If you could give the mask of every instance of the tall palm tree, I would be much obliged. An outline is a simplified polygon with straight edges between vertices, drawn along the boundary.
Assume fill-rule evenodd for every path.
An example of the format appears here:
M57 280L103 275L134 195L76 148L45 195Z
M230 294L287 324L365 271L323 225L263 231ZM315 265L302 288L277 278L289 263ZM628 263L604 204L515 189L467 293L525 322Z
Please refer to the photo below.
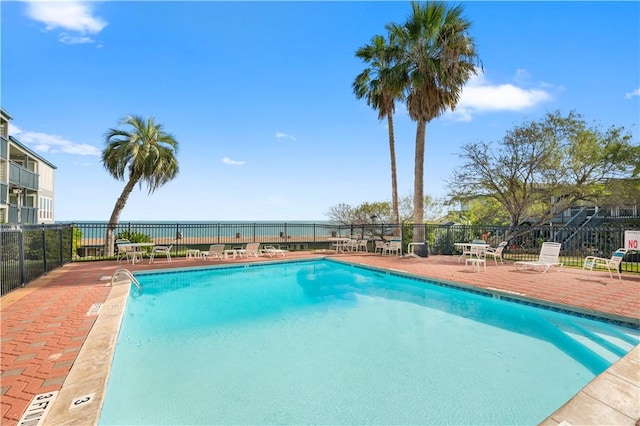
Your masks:
M105 136L106 145L102 152L102 162L106 170L115 178L126 182L125 186L115 205L108 224L105 244L107 253L113 256L114 246L113 233L119 221L120 214L124 208L129 196L136 185L146 183L150 194L163 185L177 176L179 168L176 156L178 149L178 142L172 135L164 132L161 124L157 124L152 117L146 120L141 117L133 115L125 118L121 123L130 126L130 130L110 129Z
M424 225L424 164L426 124L449 109L453 110L459 101L463 86L473 74L477 74L477 67L481 66L473 40L468 33L471 23L462 16L463 10L461 5L449 7L443 2L432 2L423 4L412 2L412 13L403 25L390 24L386 27L403 49L403 58L399 66L406 80L407 100L407 108L410 117L417 122L414 179L414 225ZM413 237L414 242L424 241L424 226L416 226Z
M356 55L370 66L358 75L352 85L355 96L359 99L365 98L368 105L378 112L379 121L387 117L391 168L392 200L392 219L394 223L399 223L399 205L398 196L393 115L395 111L395 100L403 100L403 89L402 82L396 74L398 70L394 68L401 52L397 44L387 42L383 36L377 35L372 38L371 43L360 48L356 51Z

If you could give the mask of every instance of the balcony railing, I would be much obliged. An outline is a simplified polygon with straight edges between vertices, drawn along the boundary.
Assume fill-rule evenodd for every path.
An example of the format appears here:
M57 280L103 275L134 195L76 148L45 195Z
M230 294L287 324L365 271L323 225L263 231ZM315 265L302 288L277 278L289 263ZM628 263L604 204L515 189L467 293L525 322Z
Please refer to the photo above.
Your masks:
M0 136L0 159L8 159L8 142L6 138L4 136Z
M0 183L0 204L4 204L7 203L8 185L4 183ZM1 220L1 216L0 218Z
M23 224L31 224L33 225L38 223L38 208L22 206L20 209L20 222ZM8 213L9 214L8 219L8 223L18 223L18 208L14 205L10 205Z
M16 185L29 189L38 190L39 186L39 175L17 164L10 162L9 165L9 182Z

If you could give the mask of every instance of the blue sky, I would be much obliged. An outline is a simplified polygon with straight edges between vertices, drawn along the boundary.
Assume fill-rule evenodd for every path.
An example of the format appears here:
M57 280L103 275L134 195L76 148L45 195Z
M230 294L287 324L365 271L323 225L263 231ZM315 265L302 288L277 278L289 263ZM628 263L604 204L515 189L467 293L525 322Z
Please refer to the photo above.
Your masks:
M179 140L180 176L148 197L146 187L132 192L120 220L327 220L326 213L332 205L391 200L389 155L386 122L377 120L377 113L352 94L351 83L365 65L353 54L390 22L402 23L410 13L410 2L381 2L151 2L80 2L4 1L0 4L2 29L1 106L14 117L9 133L56 165L56 221L107 220L125 184L112 178L99 163L105 133L129 113L154 118ZM604 126L625 126L637 141L640 112L640 2L462 2L485 72L468 82L457 110L427 124L424 193L437 197L446 196L445 181L459 163L460 147L469 142L498 140L518 123L541 118L547 111L576 112ZM395 118L399 196L412 195L415 125L400 105Z

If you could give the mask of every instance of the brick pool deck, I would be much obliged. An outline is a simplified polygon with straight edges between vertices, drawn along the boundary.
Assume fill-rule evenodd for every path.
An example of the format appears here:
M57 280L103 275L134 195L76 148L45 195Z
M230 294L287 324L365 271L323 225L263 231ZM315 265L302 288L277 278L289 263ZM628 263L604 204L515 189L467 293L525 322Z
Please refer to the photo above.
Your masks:
M96 304L104 304L113 288L107 279L120 267L134 271L274 260L282 259L261 257L218 261L178 258L169 263L164 259L156 259L155 264L118 264L112 261L70 263L1 298L1 346L0 403L2 411L2 425L16 425L23 416L34 396L63 389L73 366L99 315L90 314ZM434 256L427 258L401 258L360 253L344 254L293 252L286 259L329 257L345 261L453 282L491 293L557 307L567 307L575 311L630 323L640 328L640 275L624 274L622 280L610 279L607 272L586 272L576 269L553 270L547 273L516 270L512 264L496 265L488 259L486 272L476 272L451 256ZM542 424L639 424L640 420L640 345L588 385L567 404L544 420ZM88 424L70 420L68 424Z

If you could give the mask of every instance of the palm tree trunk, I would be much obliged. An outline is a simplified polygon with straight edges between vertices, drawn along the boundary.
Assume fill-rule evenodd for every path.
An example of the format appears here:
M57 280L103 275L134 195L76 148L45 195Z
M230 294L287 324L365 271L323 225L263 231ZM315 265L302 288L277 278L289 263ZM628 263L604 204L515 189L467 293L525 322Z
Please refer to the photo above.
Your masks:
M138 183L139 179L130 178L130 179L125 186L120 196L117 200L113 210L107 227L105 239L105 250L108 256L113 256L115 243L113 234L119 222L120 215L126 204L127 200L136 184Z
M399 203L398 199L397 178L396 160L395 147L394 128L392 114L387 115L388 120L389 142L391 169L392 197L392 219L395 224L399 223Z
M415 159L414 184L414 223L413 242L421 242L425 241L424 217L424 161L425 147L426 125L426 121L418 119L416 136Z

